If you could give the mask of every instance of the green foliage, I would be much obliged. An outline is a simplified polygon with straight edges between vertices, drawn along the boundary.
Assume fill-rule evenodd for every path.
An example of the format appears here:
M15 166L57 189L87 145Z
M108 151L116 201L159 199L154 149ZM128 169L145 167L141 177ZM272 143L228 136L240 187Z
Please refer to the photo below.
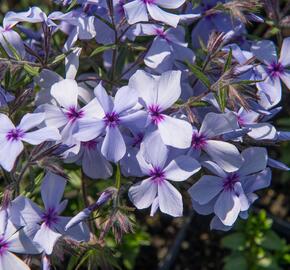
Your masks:
M247 221L242 221L237 224L236 231L227 235L223 238L221 243L223 247L230 250L230 254L225 259L224 270L229 270L233 269L238 270L262 270L266 269L273 270L285 269L285 265L290 265L290 245L287 245L285 240L281 238L278 234L271 229L272 225L272 220L266 217L266 212L263 210L256 214L251 214Z

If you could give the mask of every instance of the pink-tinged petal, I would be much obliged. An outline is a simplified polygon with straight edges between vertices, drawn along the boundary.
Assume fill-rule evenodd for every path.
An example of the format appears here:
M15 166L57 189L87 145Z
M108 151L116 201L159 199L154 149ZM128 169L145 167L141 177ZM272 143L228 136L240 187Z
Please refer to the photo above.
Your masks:
M74 48L71 53L65 58L65 66L66 72L65 72L67 80L68 79L75 79L79 66L79 57L82 50L82 48Z
M52 253L54 246L57 241L62 235L49 228L45 223L43 223L40 228L38 232L36 234L33 239L33 241L40 245L44 250L47 255L49 255Z
M114 111L119 114L133 108L137 103L138 101L138 92L134 89L131 88L127 86L124 86L118 90L115 96L114 103Z
M249 193L254 192L257 190L265 188L269 186L271 182L272 174L271 170L268 168L266 168L266 169L259 173L251 176L249 176L244 179L242 179L243 185L243 186L245 193Z
M44 104L39 107L40 110L45 112L45 122L47 126L50 126L55 128L59 128L65 125L66 125L69 120L60 108L56 106L48 104Z
M113 100L112 99L107 93L105 89L102 85L102 83L100 83L95 87L94 92L94 93L98 101L102 107L104 111L104 115L105 114L112 111L114 106Z
M238 150L235 146L229 143L221 141L209 140L208 139L206 146L204 147L204 151L211 157L213 161L217 163L221 168L227 172L232 172L238 170L242 165L243 159Z
M171 66L172 66L173 62L172 55L172 50L170 46L166 40L157 37L153 42L151 46L144 59L144 63L149 67L153 69L160 68L160 66L167 65L167 68Z
M279 62L284 66L289 66L290 64L290 57L289 53L290 43L290 37L283 39L283 42L280 54Z
M117 162L125 155L126 151L126 146L124 140L120 131L118 127L107 127L106 131L106 135L103 142L102 146L101 151L105 158L115 163Z
M173 27L177 27L178 24L180 20L180 18L178 15L169 13L163 10L156 5L154 4L147 4L148 13L150 14L150 15L154 20L162 22Z
M123 6L127 20L129 24L134 24L138 22L143 22L148 21L148 16L146 8L146 6L142 0L136 0L126 4Z
M277 55L275 46L273 42L269 40L261 40L263 41L259 41L253 45L252 44L251 50L255 57L262 62L268 64L270 64L274 62L277 62Z
M25 56L25 49L24 44L19 34L16 32L10 29L11 30L3 31L0 26L0 43L10 57L14 58L15 57L13 52L10 49L8 45L9 44L13 46L16 50L18 54L21 58L22 60Z
M219 196L215 204L214 208L214 212L219 218L224 225L228 226L232 226L238 217L239 213L240 213L241 207L240 201L239 199L234 192L223 191Z
M157 95L157 104L162 108L160 109L164 110L170 107L177 101L180 96L181 92L181 72L179 71L168 71L164 73L163 73L159 79L158 78Z
M227 226L222 223L220 219L216 216L213 216L215 217L211 220L210 227L211 230L219 230L227 232L228 231L232 229L232 226Z
M157 98L157 85L156 81L153 76L146 72L142 70L139 70L130 78L129 83L129 87L138 91L140 97L143 99L147 106L154 104L156 104Z
M10 172L13 168L15 162L17 158L23 150L24 147L22 142L20 141L4 141L4 142L0 144L0 164L5 170Z
M168 157L168 153L169 151L167 147L163 142L160 136L159 132L154 131L148 134L143 140L140 147L140 152L143 156L147 163L151 165L155 168L158 168L163 169ZM147 168L145 168L144 173L146 173Z
M268 123L259 123L255 124L249 125L246 126L252 129L246 134L249 136L255 139L256 140L275 140L277 137L277 132L274 126Z
M44 178L41 187L41 196L45 206L45 210L50 208L55 209L59 204L63 195L66 184L66 179L58 175L48 172Z
M33 145L37 145L45 141L56 141L61 139L61 136L58 130L58 129L50 127L44 127L46 128L42 128L35 131L25 133L22 139L24 141L28 143Z
M150 216L154 216L157 211L159 207L159 202L158 197L156 197L153 202L151 207Z
M201 167L198 161L188 156L179 156L179 157L171 161L168 166L164 169L166 179L174 181L184 181L197 172L201 169Z
M245 149L241 154L244 160L242 167L238 170L239 175L249 175L263 170L266 168L268 160L267 150L265 148L259 147L250 147L246 149Z
M30 268L19 258L15 255L10 252L4 252L6 253L2 255L0 259L0 269L7 270L5 269L14 270L30 270Z
M139 209L141 209L148 208L153 202L157 194L157 184L150 178L148 178L130 187L128 195L133 204Z
M272 107L278 104L281 100L281 98L282 92L280 79L278 77L276 78L271 79L269 76L265 81L261 82L260 82L256 84L259 91L258 90L258 94L265 94L269 102L261 100L260 103L263 106L267 108ZM270 106L267 104L270 103Z
M177 217L182 216L183 212L183 204L182 197L178 190L166 180L165 180L158 184L158 193L159 207L161 212L165 213L174 217Z
M288 71L284 71L283 74L280 75L281 78L284 83L287 87L289 90L290 88L290 72Z
M11 203L10 210L11 208L10 215L10 219L13 223L14 224L18 226L22 226L39 223L41 221L42 211L36 204L27 198L23 196L18 196L18 197L14 199Z
M77 107L78 95L79 91L77 82L74 80L69 79L65 79L52 85L51 90L51 95L55 98L59 105L67 109Z
M203 175L188 191L188 192L193 200L202 205L206 204L212 200L214 198L222 191L223 187L223 182L221 178L216 176Z
M164 0L155 0L154 3L161 6L162 7L168 9L176 9L183 5L184 4L186 0L176 0L172 1Z
M45 117L45 113L27 113L22 119L18 127L19 128L24 131L27 131L37 126L44 121Z
M164 143L169 146L175 147L180 149L184 149L189 148L191 144L192 134L192 129L191 125L187 122L186 121L171 117L164 115L163 114L164 119L158 123L158 129L160 133L160 135Z
M199 132L208 138L211 138L234 130L239 127L238 126L237 118L232 115L234 114L221 114L213 113L209 112L205 117L203 121Z
M32 242L32 241L29 234L28 236L23 229L17 230L17 228L9 221L7 225L8 226L12 227L7 230L14 230L14 233L7 239L9 247L9 251L22 254L39 254L42 252L42 248Z
M105 124L103 120L95 119L82 119L78 122L77 126L78 126L76 133L72 136L79 141L84 142L86 142L94 139L100 135L102 134L105 129Z

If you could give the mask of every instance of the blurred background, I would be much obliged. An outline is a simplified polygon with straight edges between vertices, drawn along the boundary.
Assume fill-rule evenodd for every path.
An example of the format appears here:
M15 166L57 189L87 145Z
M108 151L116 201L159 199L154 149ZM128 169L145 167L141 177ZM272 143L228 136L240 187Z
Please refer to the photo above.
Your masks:
M199 216L195 214L191 215L190 200L186 192L187 187L184 188L185 205L187 216L174 219L166 215L158 214L152 218L148 216L148 211L131 212L130 217L136 224L135 233L125 235L121 243L116 245L113 235L108 237L105 244L106 248L100 250L94 254L96 265L107 265L108 268L124 269L151 270L157 269L164 270L168 269L181 270L195 269L200 270L216 270L223 269L227 270L266 269L272 270L279 269L290 269L290 173L273 170L272 184L270 188L259 192L260 200L255 203L248 221L240 222L228 233L209 230L210 217ZM283 13L284 25L279 25L279 22L266 19L265 23L248 25L248 29L252 39L256 37L271 39L276 43L277 30L285 37L290 36L290 0L283 1L273 0L278 13ZM37 1L21 0L0 0L0 22L7 11L14 11L27 10L29 6L37 5L47 12L57 10L59 6L48 0ZM79 198L79 190L81 183L79 172L68 167L72 181L70 187L65 196L71 200L66 214L76 213L77 209L82 209L82 203ZM284 89L282 105L283 109L273 120L277 129L290 131L290 92ZM290 167L290 143L285 142L279 145L269 147L271 156L285 163ZM109 182L103 183L95 181L87 181L89 194L93 201L99 191L108 186ZM69 260L67 269L76 269ZM264 8L260 15L264 18L268 15ZM80 266L79 269L85 269Z

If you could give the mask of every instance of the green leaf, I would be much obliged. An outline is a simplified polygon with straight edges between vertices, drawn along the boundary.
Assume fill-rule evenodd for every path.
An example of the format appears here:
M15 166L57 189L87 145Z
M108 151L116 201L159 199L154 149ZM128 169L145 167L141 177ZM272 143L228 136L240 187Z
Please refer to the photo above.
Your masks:
M246 244L246 238L244 234L239 232L237 232L226 236L222 239L221 244L224 247L233 250L243 250Z
M222 112L225 112L226 107L226 103L228 94L228 89L227 87L224 87L220 88L218 92L215 96L216 96L216 99L219 105Z
M40 74L39 73L40 68L38 67L33 67L27 64L24 64L24 69L26 72L32 76L36 76Z
M224 266L223 270L247 270L249 269L247 263L246 259L241 255L237 254L230 256L226 258L226 262Z
M56 64L63 61L67 55L67 54L64 53L55 57L51 64Z
M273 231L269 231L265 233L264 237L261 242L261 246L269 250L281 251L283 250L285 246L285 242Z
M210 81L205 74L201 71L199 67L195 65L193 65L187 62L188 63L186 63L190 70L196 77L198 79L199 79L209 90L211 85Z
M232 62L232 50L231 47L224 67L224 72L225 72L230 69Z
M94 56L98 54L111 49L115 49L116 47L116 45L114 44L109 44L111 45L106 45L99 47L96 48L90 55L90 57Z

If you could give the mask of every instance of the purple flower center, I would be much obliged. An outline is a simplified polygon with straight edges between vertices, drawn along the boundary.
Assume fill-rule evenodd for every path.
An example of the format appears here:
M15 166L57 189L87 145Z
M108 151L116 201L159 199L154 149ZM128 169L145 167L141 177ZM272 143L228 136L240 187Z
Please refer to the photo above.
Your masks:
M42 217L42 221L49 227L53 226L52 225L57 223L58 219L58 214L54 208L50 208L45 212L43 213Z
M141 0L144 2L142 3L149 4L154 4L155 2L155 0Z
M0 240L0 256L1 256L7 251L9 246L7 242L5 241L3 237L1 237Z
M152 123L156 125L165 119L164 118L163 114L161 114L161 109L159 105L150 105L148 108Z
M120 122L119 115L115 112L110 112L112 113L107 113L104 118L104 119L106 126L113 127L114 127L118 126Z
M267 72L270 77L275 78L280 77L284 72L284 66L279 62L274 62L270 64L267 68Z
M150 176L152 177L152 181L153 181L157 184L161 184L165 179L165 174L161 168L157 167L153 168L150 172Z
M166 33L161 29L156 29L155 31L157 36L159 36L159 37L168 41L168 39Z
M94 150L96 147L98 143L98 142L94 140L90 140L92 141L84 142L81 143L82 145L83 146L89 150Z
M191 144L192 148L194 148L196 150L200 150L204 148L204 147L207 143L206 135L205 137L203 134L199 134L198 132L194 132L192 136L192 140Z
M16 129L11 129L6 135L6 139L9 141L19 141L22 137L23 139L24 133L24 131L18 128L14 128Z
M75 107L70 107L68 111L67 110L66 115L69 120L70 121L74 122L79 119L83 117L84 116L84 112L81 110L79 110Z
M223 181L223 189L226 191L233 191L234 189L234 187L235 183L239 182L240 178L239 180L239 175L235 173L232 173L228 175Z

